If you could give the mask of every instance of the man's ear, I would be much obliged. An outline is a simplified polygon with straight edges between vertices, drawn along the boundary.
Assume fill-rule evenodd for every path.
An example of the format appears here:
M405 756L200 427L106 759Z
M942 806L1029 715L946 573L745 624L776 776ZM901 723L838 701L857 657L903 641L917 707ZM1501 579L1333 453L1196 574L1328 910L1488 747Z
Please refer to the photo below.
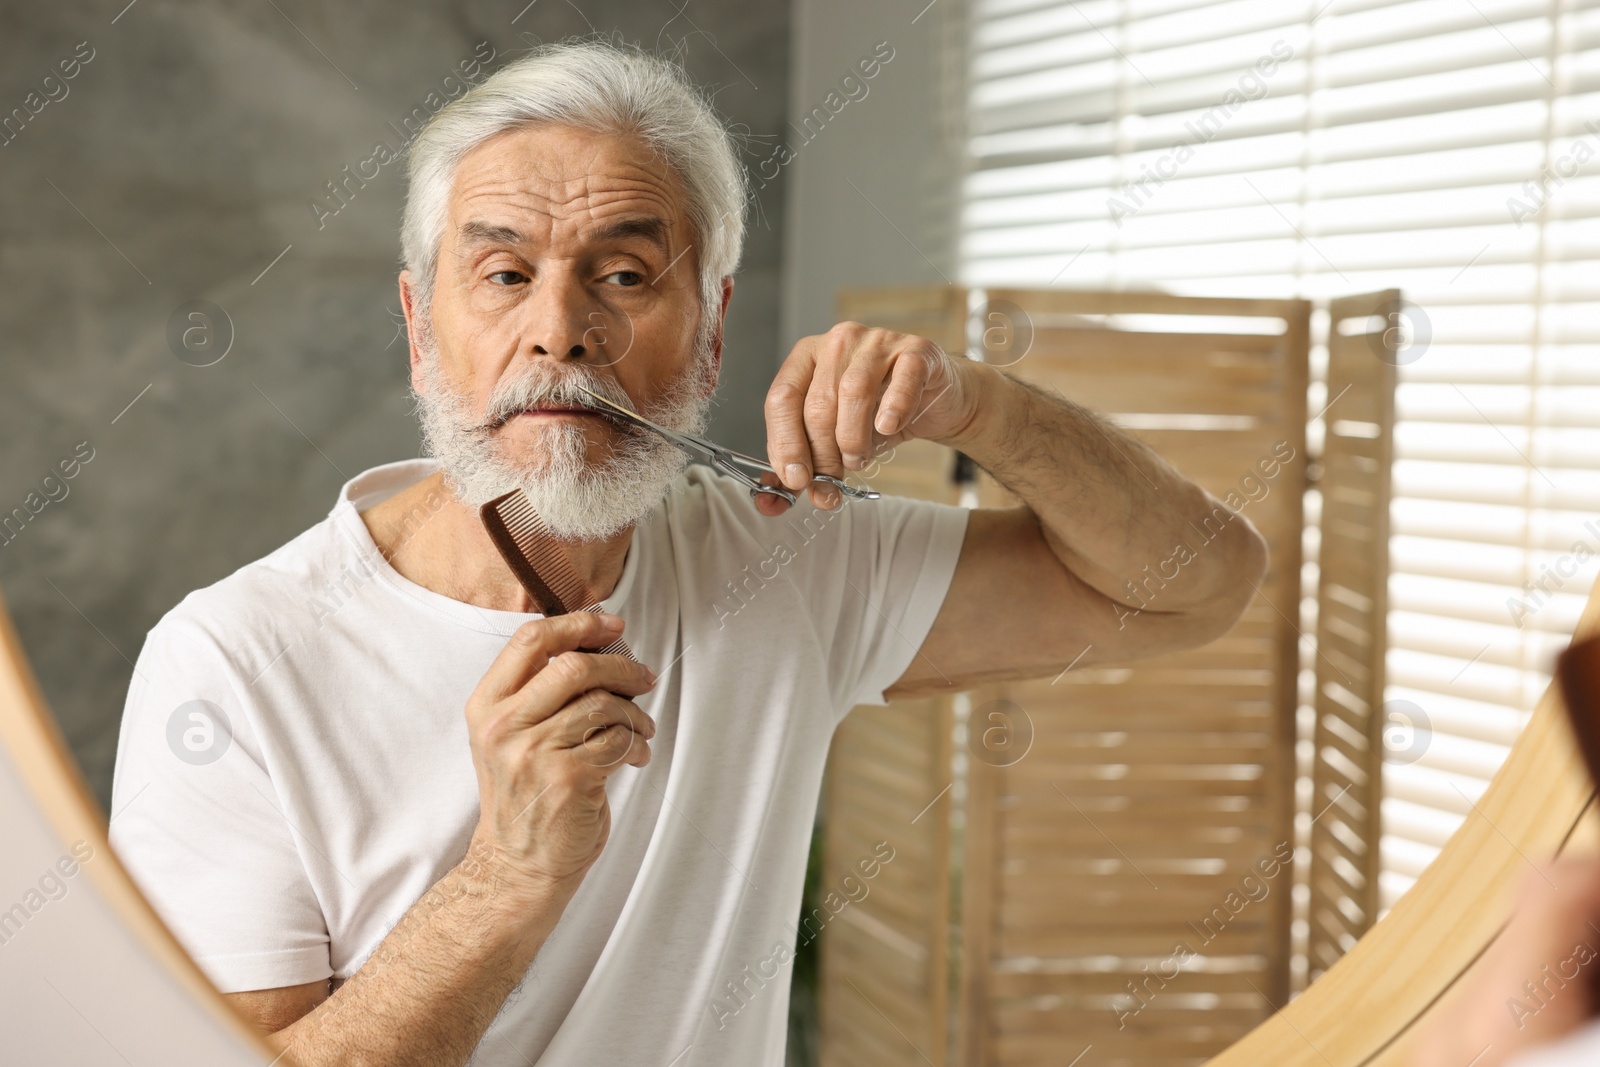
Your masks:
M415 301L416 294L412 282L412 276L410 270L403 270L398 277L398 286L402 310L405 320L409 351L410 373L412 388L419 395L423 394L422 353L417 340L421 335L419 320L421 316Z
M719 377L720 369L726 323L727 312L734 289L734 279L731 275L721 280L722 295L718 327L713 346L713 365Z

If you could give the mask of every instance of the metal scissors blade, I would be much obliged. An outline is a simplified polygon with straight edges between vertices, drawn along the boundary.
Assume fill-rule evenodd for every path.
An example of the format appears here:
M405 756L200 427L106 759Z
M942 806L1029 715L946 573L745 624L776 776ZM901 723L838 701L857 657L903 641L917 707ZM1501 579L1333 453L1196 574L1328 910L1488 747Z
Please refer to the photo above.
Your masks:
M687 454L744 483L754 493L778 497L793 505L797 501L796 494L781 485L767 485L747 471L757 471L776 474L773 468L763 460L737 452L698 436L662 427L641 415L579 385L575 387L607 412L658 434ZM878 499L882 495L875 491L855 486L829 475L817 474L812 479L835 486L843 495L858 499Z

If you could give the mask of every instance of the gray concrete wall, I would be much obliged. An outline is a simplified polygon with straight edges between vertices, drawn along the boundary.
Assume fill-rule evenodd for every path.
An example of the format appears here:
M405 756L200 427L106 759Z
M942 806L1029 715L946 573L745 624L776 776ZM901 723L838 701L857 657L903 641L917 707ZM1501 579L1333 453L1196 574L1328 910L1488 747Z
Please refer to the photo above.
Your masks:
M22 505L39 511L0 547L0 587L69 743L103 803L108 796L119 714L145 632L177 600L275 548L326 514L341 483L364 467L417 453L417 432L406 401L406 349L396 330L397 223L404 190L399 165L386 166L335 215L318 220L308 203L382 141L396 144L399 123L485 41L503 62L532 35L546 40L597 29L665 51L681 46L694 77L717 90L718 108L753 134L779 137L787 114L789 19L787 2L724 0L545 0L418 5L218 0L99 0L87 5L9 4L0 9L0 116L22 107L0 151L0 515ZM760 188L730 316L722 398L712 433L739 448L762 449L761 397L782 352L778 297L786 173ZM203 368L176 359L167 334L175 310L201 299L226 311L234 338L226 357Z
M835 296L842 287L955 282L958 196L962 154L961 119L964 108L962 48L967 19L966 0L793 0L794 41L788 138L793 158L782 167L788 177L782 338L788 343L825 330L835 322ZM869 79L857 64L891 54ZM759 161L753 173L759 181L764 172Z

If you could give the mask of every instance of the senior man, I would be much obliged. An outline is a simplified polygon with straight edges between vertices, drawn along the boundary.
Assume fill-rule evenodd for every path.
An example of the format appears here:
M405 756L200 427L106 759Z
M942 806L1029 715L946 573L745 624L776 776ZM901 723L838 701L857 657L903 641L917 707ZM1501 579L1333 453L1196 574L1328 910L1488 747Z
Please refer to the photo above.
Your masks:
M723 354L722 329L742 240L746 187L729 134L677 66L639 52L591 42L541 47L444 109L412 147L400 285L427 458L379 466L347 482L328 518L261 560L186 598L152 629L141 653L120 736L111 839L153 903L218 987L302 1064L778 1064L783 1058L788 978L811 828L830 735L852 705L1058 671L1071 660L1121 659L1207 642L1234 623L1266 565L1256 531L1135 441L1075 406L918 338L846 323L795 344L767 395L768 455L787 488L810 493L792 511L593 413L580 385L681 429L702 430ZM964 450L1026 504L977 512L901 498L847 504L813 474L860 471L885 449L915 436ZM606 611L542 619L485 534L476 507L511 488L524 489ZM1152 560L1168 558L1207 521L1222 528L1146 608L1125 583ZM766 560L762 578L727 608L728 584ZM623 634L642 662L592 651Z

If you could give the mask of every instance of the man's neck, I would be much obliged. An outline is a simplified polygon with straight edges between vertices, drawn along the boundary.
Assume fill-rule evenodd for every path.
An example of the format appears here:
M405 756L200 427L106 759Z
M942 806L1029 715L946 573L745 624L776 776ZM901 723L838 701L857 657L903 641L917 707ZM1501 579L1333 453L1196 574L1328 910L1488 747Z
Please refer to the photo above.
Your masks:
M378 548L393 568L410 581L448 597L488 609L532 613L541 610L511 573L483 526L477 510L457 501L440 471L432 475L359 514ZM632 535L632 527L604 541L563 543L575 570L598 600L610 595L620 578Z

